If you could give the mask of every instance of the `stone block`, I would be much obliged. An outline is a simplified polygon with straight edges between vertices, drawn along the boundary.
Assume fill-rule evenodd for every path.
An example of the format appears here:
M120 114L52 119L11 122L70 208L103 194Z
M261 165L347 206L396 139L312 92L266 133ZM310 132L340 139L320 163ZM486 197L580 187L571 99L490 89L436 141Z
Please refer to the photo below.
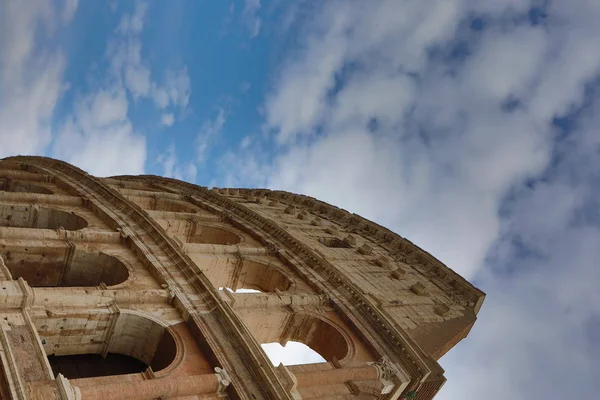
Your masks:
M353 235L349 235L343 239L343 242L348 245L352 246L356 244L356 239Z
M377 265L383 268L390 268L390 261L387 257L383 256L380 256L375 262Z
M338 229L337 227L333 225L329 225L325 230L327 234L336 235L338 233Z
M400 268L398 268L391 273L391 276L395 279L399 280L404 278L406 274L406 272L404 269Z
M443 317L443 316L447 315L450 310L449 306L445 304L439 304L434 308L434 312L438 315Z
M367 244L363 244L362 246L358 248L358 252L361 254L366 255L371 255L373 250L372 247Z
M294 214L296 210L295 206L291 205L290 205L284 209L285 213L290 214Z
M413 284L410 289L412 292L418 295L426 295L427 293L426 287L421 283L417 282L418 283Z

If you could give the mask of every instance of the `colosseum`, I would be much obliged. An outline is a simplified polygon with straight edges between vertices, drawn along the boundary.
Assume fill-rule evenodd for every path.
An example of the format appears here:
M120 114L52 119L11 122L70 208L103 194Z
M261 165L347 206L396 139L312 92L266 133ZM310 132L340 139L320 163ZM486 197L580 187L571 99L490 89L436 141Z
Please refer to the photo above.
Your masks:
M446 380L438 359L469 334L486 295L425 251L390 230L347 211L303 195L264 189L208 188L157 176L121 176L99 179L65 162L41 157L18 156L0 160L0 396L4 399L30 400L205 399L433 399ZM283 363L274 366L261 345L277 343L283 346L290 342L300 343L321 357L321 362L303 364Z

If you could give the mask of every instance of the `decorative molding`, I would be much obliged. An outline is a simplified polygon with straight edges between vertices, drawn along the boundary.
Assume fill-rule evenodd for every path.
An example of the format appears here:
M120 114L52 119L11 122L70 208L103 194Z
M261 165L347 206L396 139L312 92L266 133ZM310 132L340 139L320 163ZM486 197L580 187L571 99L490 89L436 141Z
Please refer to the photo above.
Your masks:
M455 294L452 299L461 305L473 307L475 314L479 311L485 298L485 293L475 287L462 277L430 254L413 243L388 229L362 217L319 200L303 195L299 195L281 191L270 191L266 189L252 189L264 193L273 201L283 201L285 206L304 205L310 204L314 212L324 214L324 217L346 226L350 230L354 230L363 236L378 243L401 261L410 261L411 265L419 267L429 266L437 271L436 275L428 278L445 292L451 287L455 287ZM335 234L332 228L328 227L328 233Z
M214 369L216 375L219 382L219 387L217 392L217 396L220 397L228 397L226 391L229 386L231 383L231 379L229 375L224 368L216 367Z

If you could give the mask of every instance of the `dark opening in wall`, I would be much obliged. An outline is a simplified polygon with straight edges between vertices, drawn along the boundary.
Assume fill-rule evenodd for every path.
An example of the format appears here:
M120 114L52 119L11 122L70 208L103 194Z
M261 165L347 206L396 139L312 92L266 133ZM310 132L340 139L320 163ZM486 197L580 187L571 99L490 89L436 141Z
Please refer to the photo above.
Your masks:
M150 366L155 373L168 367L176 360L179 350L172 330L144 316L126 312L112 317L117 319L106 343L106 332L91 322L103 317L97 314L49 316L35 319L35 323L54 374L62 373L66 378L73 379L137 373L143 372ZM101 356L106 350L106 358Z
M19 248L1 249L0 254L13 279L23 278L31 287L54 287L97 286L103 283L110 287L126 281L130 275L127 267L118 259L105 253L89 253L84 251L76 250L71 255L66 248L50 248L40 249L23 247Z
M74 379L138 373L145 371L149 365L133 357L120 354L108 353L105 359L100 354L82 354L58 356L54 355L49 356L48 359L55 377L60 373L68 379Z
M242 259L241 264L227 264L216 267L202 269L204 273L214 286L221 289L228 289L232 292L242 293L261 292L275 292L275 290L285 291L289 289L294 282L280 270L274 266L247 259Z
M22 181L16 181L9 179L4 178L0 178L0 191L15 192L26 193L49 194L55 193L45 187L28 182Z
M34 228L41 229L57 229L61 227L67 230L79 230L84 228L88 225L85 219L73 213L51 208L46 208L25 204L0 204L0 227Z

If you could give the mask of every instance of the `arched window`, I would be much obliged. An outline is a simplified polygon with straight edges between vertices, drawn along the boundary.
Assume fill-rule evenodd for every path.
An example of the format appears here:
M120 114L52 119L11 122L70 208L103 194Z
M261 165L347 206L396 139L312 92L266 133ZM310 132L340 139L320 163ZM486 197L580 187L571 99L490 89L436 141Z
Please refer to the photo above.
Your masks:
M149 365L155 373L164 369L175 361L179 350L172 331L151 319L132 313L124 312L119 314L107 346L103 339L104 331L87 322L99 318L90 314L87 321L79 315L76 317L62 316L55 318L36 319L35 323L54 374L62 373L66 378L73 379L144 372ZM102 357L103 351L107 351L106 357Z
M294 313L290 316L287 312L279 312L274 311L261 317L256 312L240 310L240 316L258 342L262 343L267 354L274 363L282 362L286 365L300 364L309 359L311 363L337 360L341 361L349 357L353 357L354 352L349 340L341 330L330 321L312 315L300 313Z
M330 361L334 359L341 360L347 356L349 349L346 339L339 330L328 322L313 316L305 314L294 314L293 318L290 322L290 326L286 328L289 335L285 340L303 343L323 357L326 361Z
M23 204L0 204L0 227L34 228L43 229L57 229L61 227L67 230L77 230L85 228L88 222L83 218L73 213L51 208L47 208Z
M31 287L63 287L86 286L97 286L103 283L109 286L117 285L127 280L129 276L128 268L118 259L105 253L91 253L79 250L75 250L74 254L70 257L67 249L59 248L32 249L28 248L9 248L1 250L0 254L13 279L23 278Z
M275 292L275 290L286 291L293 285L291 279L281 272L278 268L252 260L242 259L241 264L235 264L231 263L223 265L218 264L202 270L215 287L228 289L233 292L248 293L251 291L268 292Z

